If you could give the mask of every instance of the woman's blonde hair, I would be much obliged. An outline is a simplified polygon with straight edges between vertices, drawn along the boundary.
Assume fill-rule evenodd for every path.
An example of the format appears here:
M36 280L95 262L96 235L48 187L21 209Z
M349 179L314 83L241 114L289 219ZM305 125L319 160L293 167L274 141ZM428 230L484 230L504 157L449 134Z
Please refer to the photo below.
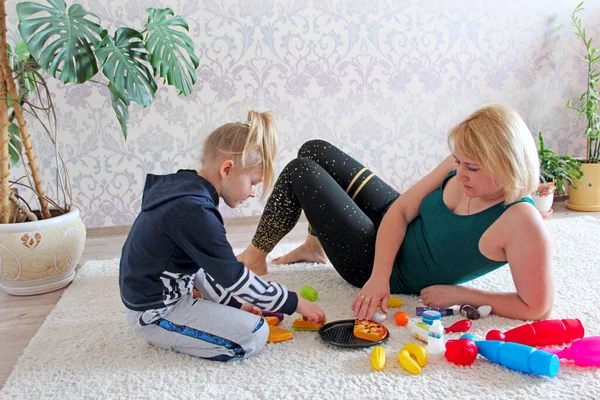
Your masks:
M263 172L263 188L261 198L266 198L271 191L275 180L275 169L274 162L277 151L277 133L274 119L270 112L260 113L248 108L248 120L243 122L231 123L226 124L214 130L205 140L201 159L203 164L220 161L229 156L242 170L260 166Z
M502 105L491 105L476 111L465 120L451 130L448 136L448 142L451 149L456 148L466 156L478 162L484 170L492 176L503 187L505 198L505 204L510 204L534 192L538 185L540 170L537 149L532 134L520 116L512 108Z

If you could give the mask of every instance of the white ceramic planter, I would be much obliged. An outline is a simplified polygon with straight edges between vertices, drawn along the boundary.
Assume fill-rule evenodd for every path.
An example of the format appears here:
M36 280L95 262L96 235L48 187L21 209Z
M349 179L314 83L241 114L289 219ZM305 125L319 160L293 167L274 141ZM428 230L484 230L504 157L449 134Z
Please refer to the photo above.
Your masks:
M534 205L539 212L543 214L547 214L551 210L553 203L555 188L553 183L549 183L545 184L540 182L539 188L531 196L534 201Z
M75 268L81 257L86 239L86 229L80 217L80 211L73 207L69 213L59 216L44 220L14 224L0 224L0 288L13 295L30 295L44 293L59 289L69 284L74 278Z

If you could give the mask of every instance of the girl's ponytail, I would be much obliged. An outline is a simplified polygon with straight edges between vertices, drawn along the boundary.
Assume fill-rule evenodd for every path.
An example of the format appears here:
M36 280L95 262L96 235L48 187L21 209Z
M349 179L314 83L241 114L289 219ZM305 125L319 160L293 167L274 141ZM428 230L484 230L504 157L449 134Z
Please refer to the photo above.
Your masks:
M249 132L242 153L242 164L244 167L249 166L255 163L257 153L261 155L263 172L263 184L262 199L266 198L271 191L273 187L275 179L275 160L277 152L277 133L273 116L268 112L261 113L248 109Z
M247 121L235 123L228 123L216 129L205 139L202 155L202 163L221 162L224 157L230 157L242 170L254 167L261 167L263 172L263 188L261 198L266 198L270 193L273 187L275 179L275 159L277 152L277 132L274 119L270 112L261 113L248 109L248 117Z

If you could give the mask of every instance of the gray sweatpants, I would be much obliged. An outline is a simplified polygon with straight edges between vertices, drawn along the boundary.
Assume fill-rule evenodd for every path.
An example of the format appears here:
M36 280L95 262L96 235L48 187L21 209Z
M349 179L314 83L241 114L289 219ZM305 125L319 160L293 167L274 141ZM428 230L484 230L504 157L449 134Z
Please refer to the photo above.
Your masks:
M234 358L241 359L258 353L265 345L269 332L269 327L265 320L261 317L245 311L213 302L209 299L194 299L192 295L184 295L169 313L151 324L140 323L143 312L127 310L127 322L137 336L163 348L203 358L224 361ZM205 298L207 294L202 288L198 287Z

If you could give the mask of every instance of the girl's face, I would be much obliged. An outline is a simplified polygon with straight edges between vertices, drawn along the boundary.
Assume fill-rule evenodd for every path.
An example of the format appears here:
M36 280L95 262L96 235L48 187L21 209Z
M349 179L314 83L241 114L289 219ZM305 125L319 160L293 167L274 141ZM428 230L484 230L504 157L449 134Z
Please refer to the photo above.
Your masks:
M262 182L263 178L263 172L261 167L258 166L242 170L234 167L229 173L227 178L223 183L221 196L227 205L231 208L235 208L251 197L256 197L256 186Z
M456 177L459 182L463 185L466 196L473 198L494 199L502 196L503 189L488 172L483 170L480 164L472 159L468 158L457 149L454 149L453 155L455 159L457 172Z

